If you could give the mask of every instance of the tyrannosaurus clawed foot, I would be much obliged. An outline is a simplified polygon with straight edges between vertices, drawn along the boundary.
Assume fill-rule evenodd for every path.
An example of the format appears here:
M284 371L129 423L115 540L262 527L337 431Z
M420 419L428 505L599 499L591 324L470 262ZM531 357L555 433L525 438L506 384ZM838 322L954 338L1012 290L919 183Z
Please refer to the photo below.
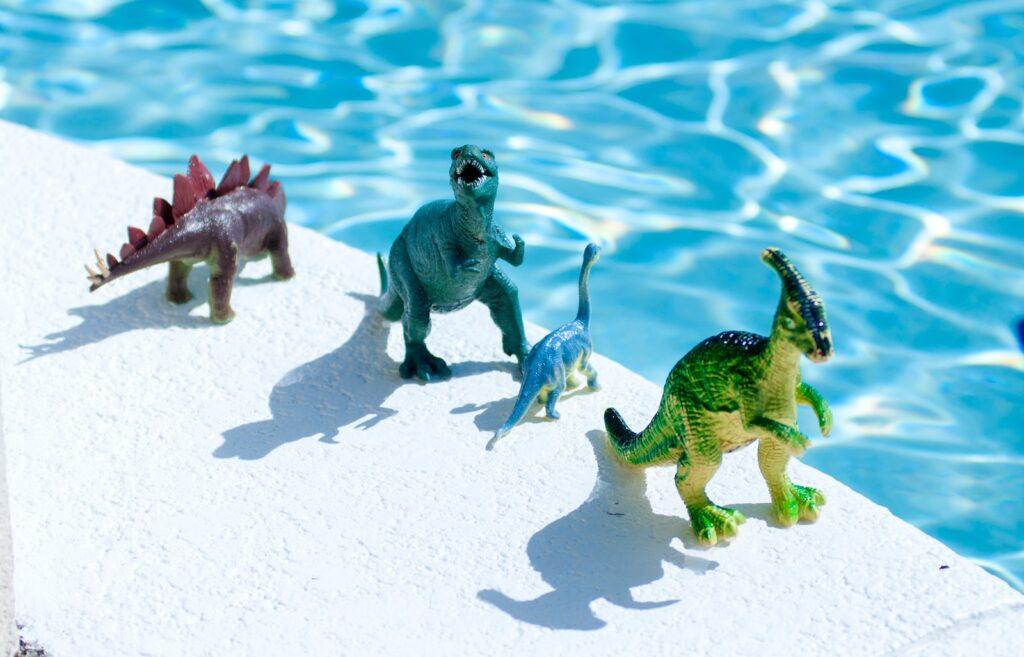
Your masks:
M777 499L773 494L772 507L775 518L783 526L792 526L799 520L803 520L814 523L820 515L820 507L825 504L825 497L821 492L814 488L795 484L791 484L785 494Z
M416 377L424 381L441 380L450 378L451 372L448 366L444 360L431 354L423 344L406 346L406 356L399 369L401 377L405 379Z
M719 540L735 537L738 531L738 526L746 521L743 514L733 509L722 507L710 503L703 506L689 509L691 526L699 543L705 546L715 546Z

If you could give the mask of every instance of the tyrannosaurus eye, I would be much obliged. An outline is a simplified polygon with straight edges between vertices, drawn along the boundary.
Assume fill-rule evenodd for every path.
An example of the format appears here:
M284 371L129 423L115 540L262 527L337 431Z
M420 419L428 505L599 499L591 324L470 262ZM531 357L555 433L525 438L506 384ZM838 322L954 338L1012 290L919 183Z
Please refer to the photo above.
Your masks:
M458 158L461 154L461 150L460 148L456 148L451 151L451 159L454 160Z
M782 322L783 326L788 330L792 330L796 328L796 323L792 318L788 317L783 317Z
M482 154L485 159L489 160L493 159L493 153L492 153L488 150L484 150L483 149Z

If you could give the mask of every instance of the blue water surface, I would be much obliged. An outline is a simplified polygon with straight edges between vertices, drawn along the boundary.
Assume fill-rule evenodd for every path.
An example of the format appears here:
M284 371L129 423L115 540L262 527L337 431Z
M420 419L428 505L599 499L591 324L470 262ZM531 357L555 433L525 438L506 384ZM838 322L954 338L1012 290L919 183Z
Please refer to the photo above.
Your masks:
M494 149L502 168L499 221L528 241L527 263L513 272L528 318L552 327L574 314L579 255L588 239L604 243L607 254L594 273L595 339L599 350L657 381L698 340L728 328L767 332L777 297L777 280L757 259L763 246L780 245L802 268L826 301L838 354L827 366L804 365L805 376L831 400L839 426L804 458L1017 585L1024 576L1024 409L1024 361L1015 328L1024 310L1024 72L1024 3L1017 1L850 1L690 0L683 2L635 2L496 0L450 1L0 0L0 116L93 146L163 174L179 172L190 153L200 153L217 173L240 152L271 163L288 191L291 219L369 251L384 249L419 203L449 195L446 173L450 148L469 141Z

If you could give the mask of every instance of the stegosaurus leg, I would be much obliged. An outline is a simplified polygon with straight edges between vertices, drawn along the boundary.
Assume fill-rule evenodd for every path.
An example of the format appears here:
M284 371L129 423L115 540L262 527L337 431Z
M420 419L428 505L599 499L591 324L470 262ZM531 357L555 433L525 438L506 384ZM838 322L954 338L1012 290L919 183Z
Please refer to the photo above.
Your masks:
M238 266L237 257L237 248L233 243L222 247L218 247L214 260L211 264L210 293L211 320L216 323L221 324L230 322L236 316L230 305L230 300L234 281Z
M290 258L288 250L288 244L287 229L283 228L271 241L269 247L271 259L273 276L276 280L287 280L293 278L295 274Z
M818 519L821 506L825 504L825 499L822 493L816 489L792 483L786 473L786 469L790 455L786 446L770 438L761 438L758 447L758 458L759 466L770 492L773 513L777 521L784 526L791 526L801 519L812 522Z
M166 298L171 302L177 304L184 304L191 300L193 296L189 290L187 285L188 275L193 266L181 261L171 261L169 264L169 272L166 293Z
M677 490L685 505L689 514L692 529L699 543L706 546L713 546L721 539L734 537L737 533L739 525L744 523L746 519L740 512L714 504L706 495L705 488L719 467L722 458L713 434L707 429L693 431L694 427L691 423L689 428L697 440L693 458L686 452L679 458L675 480ZM702 430L707 433L707 439L701 440L699 436Z

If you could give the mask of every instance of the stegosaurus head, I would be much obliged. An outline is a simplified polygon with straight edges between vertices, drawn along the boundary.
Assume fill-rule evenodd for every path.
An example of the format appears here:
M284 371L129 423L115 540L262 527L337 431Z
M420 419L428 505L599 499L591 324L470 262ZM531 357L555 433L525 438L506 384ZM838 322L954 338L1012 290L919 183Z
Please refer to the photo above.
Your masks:
M791 261L778 248L769 248L762 251L761 259L778 274L782 282L782 297L776 314L774 331L779 331L786 340L794 345L813 362L826 362L833 354L833 345L830 330L822 300Z
M465 145L452 150L451 155L450 178L451 186L457 198L471 200L492 198L497 194L498 180L498 167L494 156L492 152L474 145Z

